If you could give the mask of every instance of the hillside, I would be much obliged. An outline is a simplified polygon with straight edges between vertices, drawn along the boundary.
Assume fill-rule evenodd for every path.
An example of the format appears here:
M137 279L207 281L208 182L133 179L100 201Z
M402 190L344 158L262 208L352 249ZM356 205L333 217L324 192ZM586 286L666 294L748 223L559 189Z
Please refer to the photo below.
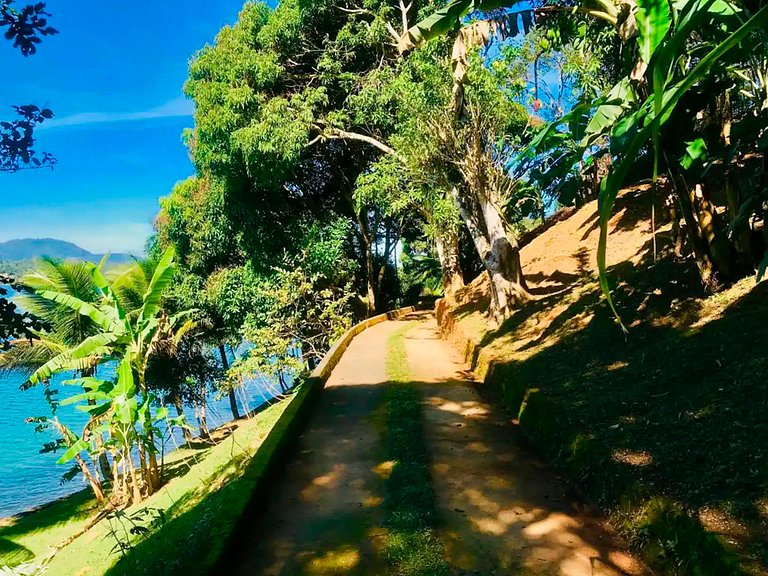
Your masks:
M662 226L657 234L658 258L654 262L650 224L650 196L644 188L624 191L610 225L608 261L617 307L630 332L625 338L610 313L596 281L597 205L594 201L539 235L522 250L523 265L534 300L512 315L500 328L490 326L484 314L489 296L484 275L468 286L459 304L442 317L442 329L469 357L481 380L484 394L507 407L533 445L550 459L575 486L611 515L617 528L663 572L709 574L765 574L768 569L768 467L765 378L768 362L754 346L767 336L765 286L748 277L714 294L705 294L691 261L676 261L669 248L669 226Z
M42 256L48 256L58 259L87 261L99 263L105 254L95 254L73 243L51 238L44 238L34 239L28 238L11 240L4 242L0 242L0 271L15 274L23 272L30 268L33 260ZM111 253L109 263L113 265L130 262L132 258L131 254L121 253Z

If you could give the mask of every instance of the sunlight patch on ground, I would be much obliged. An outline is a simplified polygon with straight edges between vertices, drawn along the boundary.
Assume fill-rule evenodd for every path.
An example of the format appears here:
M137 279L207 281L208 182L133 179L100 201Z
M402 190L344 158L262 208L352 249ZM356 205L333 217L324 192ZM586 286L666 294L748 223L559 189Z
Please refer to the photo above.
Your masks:
M648 466L654 462L652 456L649 452L645 451L615 450L612 455L612 459L617 462L634 466Z
M350 546L346 546L341 549L327 552L323 556L311 559L306 567L306 574L311 575L323 576L330 574L344 574L359 564L360 560L360 552L356 549Z
M333 470L327 474L315 478L309 486L301 491L301 496L303 500L308 501L316 500L320 498L320 492L324 489L332 487L336 485L344 471L344 466L340 464L334 466Z
M373 472L381 478L385 480L389 478L396 464L395 460L390 460L382 462L373 468Z

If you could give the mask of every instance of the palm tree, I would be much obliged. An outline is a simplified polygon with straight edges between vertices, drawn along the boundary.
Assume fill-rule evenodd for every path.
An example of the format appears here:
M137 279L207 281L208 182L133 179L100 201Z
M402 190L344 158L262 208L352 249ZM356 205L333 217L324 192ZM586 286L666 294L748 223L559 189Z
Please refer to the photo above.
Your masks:
M37 331L33 339L15 341L9 350L0 357L0 371L11 371L29 375L52 358L81 342L87 337L96 333L97 328L93 321L64 306L41 297L35 292L47 290L69 295L89 303L96 303L100 295L91 276L92 264L83 262L67 262L44 256L37 262L35 270L23 276L19 282L28 292L17 298L22 307L42 320L47 327L45 331ZM88 368L80 372L80 376L90 376Z

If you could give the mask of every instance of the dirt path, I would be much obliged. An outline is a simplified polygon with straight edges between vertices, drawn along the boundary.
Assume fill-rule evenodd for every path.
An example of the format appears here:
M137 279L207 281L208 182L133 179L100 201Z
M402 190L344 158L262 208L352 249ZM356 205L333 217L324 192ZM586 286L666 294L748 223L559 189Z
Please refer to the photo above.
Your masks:
M459 574L505 575L510 574L532 574L574 576L645 574L643 568L623 551L601 520L578 505L560 480L534 459L522 445L519 432L502 412L483 401L474 387L458 355L447 343L439 338L435 321L431 319L420 323L405 336L411 376L424 386L426 436L433 460L433 476L438 508L443 525L442 535L450 563Z
M236 560L236 575L262 576L335 575L376 575L387 574L376 551L381 542L379 527L381 523L381 482L377 472L380 440L373 421L373 414L380 404L380 397L387 379L385 368L387 338L401 324L386 321L367 330L354 339L331 376L296 450L296 455L289 464L270 500L256 516L252 530L243 540L241 557Z

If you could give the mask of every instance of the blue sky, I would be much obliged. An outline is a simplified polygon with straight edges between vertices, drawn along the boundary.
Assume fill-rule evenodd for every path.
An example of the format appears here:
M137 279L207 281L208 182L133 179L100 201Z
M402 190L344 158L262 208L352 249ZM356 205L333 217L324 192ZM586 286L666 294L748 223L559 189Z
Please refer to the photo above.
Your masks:
M57 117L39 131L36 149L53 153L60 162L54 171L42 170L0 175L0 241L24 237L51 237L72 241L93 252L116 251L141 252L158 208L158 198L169 193L174 183L194 172L181 138L182 129L192 126L192 104L184 99L182 92L189 58L206 43L212 42L220 27L235 20L244 0L175 0L122 3L100 0L48 0L48 9L53 15L51 22L61 34L44 39L37 55L24 59L7 41L0 41L0 77L13 80L0 82L0 119L12 117L11 104L35 104L52 108Z

